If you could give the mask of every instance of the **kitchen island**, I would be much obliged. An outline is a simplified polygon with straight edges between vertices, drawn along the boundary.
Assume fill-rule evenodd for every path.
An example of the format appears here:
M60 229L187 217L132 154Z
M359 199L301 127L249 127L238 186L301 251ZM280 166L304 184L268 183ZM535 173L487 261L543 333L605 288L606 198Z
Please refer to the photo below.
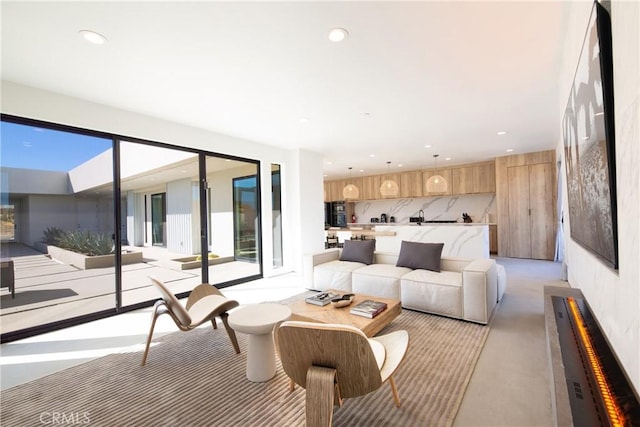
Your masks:
M402 240L418 242L444 243L442 256L454 256L468 258L490 258L489 233L489 225L477 223L451 223L449 224L395 225L375 225L374 230L378 232L395 231L395 236L376 235L376 251L385 252L399 253Z

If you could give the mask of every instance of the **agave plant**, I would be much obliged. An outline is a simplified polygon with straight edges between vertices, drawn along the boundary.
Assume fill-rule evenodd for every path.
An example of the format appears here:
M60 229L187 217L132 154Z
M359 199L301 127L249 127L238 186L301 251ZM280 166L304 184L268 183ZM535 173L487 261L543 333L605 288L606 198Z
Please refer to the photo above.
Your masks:
M114 249L113 243L109 235L94 233L87 231L73 231L64 233L58 244L61 248L91 256L112 254Z
M59 241L65 234L64 230L58 227L49 227L43 231L43 235L42 242L46 244L53 245L59 245Z

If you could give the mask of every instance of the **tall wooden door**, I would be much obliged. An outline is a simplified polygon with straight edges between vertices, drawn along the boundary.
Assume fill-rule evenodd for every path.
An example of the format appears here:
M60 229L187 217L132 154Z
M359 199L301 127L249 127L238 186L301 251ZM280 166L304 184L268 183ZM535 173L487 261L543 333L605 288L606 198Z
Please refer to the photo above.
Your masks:
M538 164L508 167L509 191L509 257L553 260L555 251L555 190L555 171L553 163L542 163Z
M509 256L519 258L531 258L531 231L529 195L529 166L508 167L509 193Z
M555 177L555 168L553 163L543 163L529 166L529 192L531 215L531 258L553 260L555 255L555 229L556 225L555 216L556 208L555 197L556 189L554 175Z

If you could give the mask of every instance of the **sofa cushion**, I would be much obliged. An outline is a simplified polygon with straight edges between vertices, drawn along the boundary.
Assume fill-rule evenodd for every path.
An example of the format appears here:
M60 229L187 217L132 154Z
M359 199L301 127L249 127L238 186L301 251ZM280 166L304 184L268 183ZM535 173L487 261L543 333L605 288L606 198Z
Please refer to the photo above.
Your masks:
M418 269L402 277L401 282L401 299L403 307L456 318L463 318L462 278L462 273L443 271L439 273L426 270Z
M315 266L313 274L313 285L314 289L321 290L334 289L347 292L352 292L352 272L365 266L363 263L334 260Z
M355 270L352 275L352 292L385 298L400 299L400 278L413 270L403 267L398 267L388 264L372 264Z
M405 267L413 269L422 269L440 272L440 260L444 243L427 243L406 241L402 240L400 252L396 266L401 267Z
M360 241L356 240L345 240L343 249L340 256L340 260L343 261L357 262L369 265L374 262L375 240L364 240Z

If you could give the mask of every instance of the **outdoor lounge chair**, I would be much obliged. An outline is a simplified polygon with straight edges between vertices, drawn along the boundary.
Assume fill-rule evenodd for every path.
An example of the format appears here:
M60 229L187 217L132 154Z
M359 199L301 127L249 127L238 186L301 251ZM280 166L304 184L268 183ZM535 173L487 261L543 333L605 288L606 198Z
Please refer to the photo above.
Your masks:
M380 388L383 382L389 380L395 404L399 408L400 401L395 383L392 376L403 359L408 348L409 340L408 333L403 330L368 339L363 332L353 326L341 324L325 324L296 321L286 321L275 327L274 336L277 350L281 360L283 369L292 381L306 389L305 417L307 427L331 426L334 405L342 406L342 399L364 395Z
M165 313L169 314L180 330L187 331L194 329L207 321L211 321L214 329L217 329L216 316L221 318L236 353L240 353L239 347L234 330L228 325L228 311L240 305L237 301L228 299L216 288L209 284L200 284L191 292L184 307L171 291L167 288L163 282L156 278L150 277L151 281L161 293L162 299L156 302L153 309L151 325L141 365L145 365L156 321L159 316Z

